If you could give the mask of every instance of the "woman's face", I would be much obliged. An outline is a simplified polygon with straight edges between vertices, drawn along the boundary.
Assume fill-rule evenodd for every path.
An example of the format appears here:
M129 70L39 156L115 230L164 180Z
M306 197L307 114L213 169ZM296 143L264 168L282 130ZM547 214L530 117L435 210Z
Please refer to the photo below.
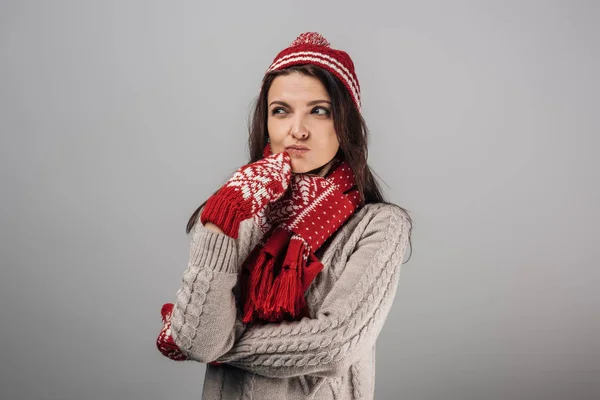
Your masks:
M334 126L334 122L331 111L331 100L324 86L317 78L295 72L290 74L277 76L273 81L269 90L267 99L268 107L267 127L273 154L288 151L291 157L292 173L306 173L324 165L333 159L339 148L339 143Z

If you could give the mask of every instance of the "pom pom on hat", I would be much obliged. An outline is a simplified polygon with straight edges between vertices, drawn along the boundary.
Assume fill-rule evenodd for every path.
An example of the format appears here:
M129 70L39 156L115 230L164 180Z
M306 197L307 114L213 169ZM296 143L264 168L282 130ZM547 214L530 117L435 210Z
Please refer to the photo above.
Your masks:
M281 70L294 65L309 64L315 65L328 71L338 78L340 82L344 85L359 112L361 111L360 87L356 74L353 61L345 51L332 48L328 40L323 36L316 32L304 32L299 35L288 47L279 52L272 62L266 72Z
M309 44L323 46L330 47L330 43L320 34L316 32L306 32L299 35L290 45L290 47L293 47L305 44Z

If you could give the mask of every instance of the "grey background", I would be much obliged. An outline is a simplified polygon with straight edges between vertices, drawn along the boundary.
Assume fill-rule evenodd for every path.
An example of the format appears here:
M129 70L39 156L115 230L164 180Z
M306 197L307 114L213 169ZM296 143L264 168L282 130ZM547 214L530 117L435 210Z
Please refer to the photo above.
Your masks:
M404 266L395 304L378 342L377 399L600 399L599 161L599 2L588 1L316 2L268 2L112 1L2 1L0 9L0 176L1 180L0 391L1 399L199 399L205 367L199 363L174 363L160 355L153 344L160 328L160 305L173 300L187 262L188 240L183 228L192 211L246 159L246 119L264 71L277 52L303 31L317 30L353 56L363 93L364 114L372 132L370 164L387 185L383 187L391 200L409 210L415 221L412 258Z

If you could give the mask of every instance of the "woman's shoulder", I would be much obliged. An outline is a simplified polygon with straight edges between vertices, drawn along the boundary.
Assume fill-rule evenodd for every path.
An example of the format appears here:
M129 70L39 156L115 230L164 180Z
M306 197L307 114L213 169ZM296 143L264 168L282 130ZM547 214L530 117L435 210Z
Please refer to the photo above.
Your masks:
M346 222L342 227L330 240L327 250L321 249L319 253L324 255L325 252L331 251L350 254L362 247L369 244L373 246L395 246L409 240L411 232L412 224L411 219L407 211L401 207L391 203L369 203L360 207Z
M368 225L380 225L383 227L395 226L401 230L407 229L410 231L412 227L412 219L407 210L395 204L386 202L380 202L376 203L370 203L363 205L352 217Z
M412 220L407 210L393 203L380 202L378 203L370 203L363 206L355 213L350 235L353 238L347 242L356 250L364 245L382 246L382 248L390 247L388 248L404 247L410 240L413 225Z

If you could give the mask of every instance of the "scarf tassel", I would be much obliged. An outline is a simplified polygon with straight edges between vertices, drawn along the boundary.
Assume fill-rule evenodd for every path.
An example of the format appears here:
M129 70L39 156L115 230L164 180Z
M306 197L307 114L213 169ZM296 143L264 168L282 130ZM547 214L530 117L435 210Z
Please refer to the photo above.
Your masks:
M302 289L302 276L305 256L307 249L304 242L293 238L290 242L280 271L268 291L268 295L265 302L261 304L264 314L263 318L273 321L278 321L286 317L294 318L299 315L301 309L305 304Z
M287 244L291 235L283 229L277 228L272 233L266 242L261 244L257 245L253 253L249 258L243 269L246 275L246 283L242 285L244 286L247 294L242 297L245 298L243 323L247 323L251 322L257 317L268 320L272 320L265 318L269 313L269 296L272 290L274 284L278 281L275 277L275 272L276 266L286 254Z
M270 253L269 241L265 244L254 259L247 286L249 291L244 308L244 322L249 323L256 317L265 321L276 322L286 318L296 319L305 305L303 274L306 262L309 257L309 249L303 240L294 238L289 240L287 248L278 247L281 252L277 253ZM283 239L281 234L273 233L274 240ZM279 263L276 262L280 257L284 257L283 262ZM282 265L280 269L276 271L276 264Z
M268 262L267 255L264 251L262 251L257 247L254 255L250 257L248 265L250 265L249 276L245 276L248 282L245 286L245 294L243 297L247 299L244 310L245 314L243 320L246 322L252 319L260 294L259 285L263 277L263 272L264 270L263 265Z

